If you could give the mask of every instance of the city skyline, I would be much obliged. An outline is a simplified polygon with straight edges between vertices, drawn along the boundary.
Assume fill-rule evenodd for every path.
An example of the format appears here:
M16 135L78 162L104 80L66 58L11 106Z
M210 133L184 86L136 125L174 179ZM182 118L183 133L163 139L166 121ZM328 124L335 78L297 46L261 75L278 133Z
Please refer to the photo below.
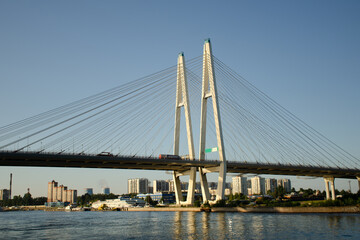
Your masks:
M157 193L153 189L155 182L159 183L160 182L168 183L170 185L168 187L170 192L174 192L173 180L172 178L158 179L151 179L140 177L142 178L134 178L128 179L123 183L119 183L126 187L124 192L116 192L111 190L110 191L111 187L100 187L86 186L85 188L81 188L71 187L77 191L79 197L87 193L91 195L94 194L105 194L105 190L113 194L119 195L133 193ZM310 188L316 190L325 191L325 184L323 188L314 188L306 186L302 186L297 183L295 177L289 176L285 177L281 175L259 175L253 176L249 175L252 177L247 177L247 175L239 175L235 177L230 175L227 179L226 184L231 186L232 191L234 191L234 182L234 178L244 178L249 181L254 178L259 178L263 180L262 187L266 190L261 194L266 194L268 190L273 189L267 186L268 182L269 181L275 180L275 188L278 186L282 186L289 191L294 187L296 191L300 191L301 188L306 189ZM129 188L131 180L133 181L138 180L144 180L145 182L142 187L142 191L129 192ZM188 187L188 179L184 178L181 181L183 191L187 191ZM37 197L44 197L48 196L49 192L49 186L44 193L44 195L34 196ZM209 181L209 189L215 187L211 185L213 184L217 185L216 178L215 181ZM197 177L198 181L196 183L196 187L201 193L200 183L200 179ZM348 184L348 188L335 188L340 191L343 190L347 191L350 190ZM283 181L290 182L290 187L286 188ZM356 187L351 189L354 194L359 190ZM22 195L26 193L28 189L22 194L12 194L12 198L16 195L24 196ZM67 189L66 184L62 184L58 186ZM248 186L246 186L245 195L248 195ZM2 190L9 190L9 187L0 188ZM241 191L236 191L232 194L239 193L244 193ZM71 183L72 186L76 186L78 183ZM149 186L146 191L144 185ZM48 187L51 182L52 181L48 181ZM253 194L260 194L258 193L250 193ZM113 185L111 183L107 186ZM56 184L59 182L55 182Z
M212 38L214 54L253 84L294 114L359 159L360 128L359 97L360 81L360 50L358 45L360 34L358 26L360 3L351 0L346 3L327 1L292 3L280 0L277 4L265 2L256 3L242 2L226 5L213 2L205 7L200 3L194 3L191 9L175 3L158 4L142 3L120 3L109 0L107 5L90 1L85 7L77 1L71 4L41 1L15 3L3 0L0 4L0 28L4 36L0 40L0 63L3 67L0 71L1 86L0 91L1 126L20 120L130 81L176 64L177 54L183 50L188 59L201 54L203 40L208 37ZM126 193L126 187L119 183L136 176L154 179L158 175L164 179L168 178L166 172L155 171L8 167L0 167L0 189L8 189L10 172L14 174L12 196L26 193L28 187L33 196L46 196L46 187L41 183L56 179L63 184L80 190L90 186L101 188L101 182L106 181L113 192ZM324 179L299 179L291 177L291 181L296 189L301 186L324 190ZM346 189L350 187L347 179L335 179L337 189ZM351 188L353 192L358 190L356 179L351 181ZM178 20L179 14L187 14L183 22ZM214 181L215 177L211 176L210 181Z

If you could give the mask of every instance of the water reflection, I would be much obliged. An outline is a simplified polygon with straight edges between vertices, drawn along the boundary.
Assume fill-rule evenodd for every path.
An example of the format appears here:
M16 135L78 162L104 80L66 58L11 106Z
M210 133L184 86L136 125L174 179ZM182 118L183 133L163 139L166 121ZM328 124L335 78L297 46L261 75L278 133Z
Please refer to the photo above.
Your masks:
M340 228L341 226L341 221L342 217L340 216L338 216L334 215L336 216L329 215L328 217L327 215L329 226L330 228L335 229Z
M196 226L196 212L187 212L187 229L189 236L190 239L196 239L196 233L197 235Z
M264 239L264 235L263 233L264 227L263 223L264 219L263 220L263 215L254 215L252 218L252 220L250 226L248 226L252 229L250 231L255 235L255 239Z
M347 224L350 225L354 225L357 221L358 219L359 221L359 216L357 215L348 215L350 216L346 216L345 219Z
M204 239L208 239L210 235L209 232L210 228L210 217L211 213L187 212L174 212L174 237L177 239L197 239L201 238ZM218 220L223 222L223 217ZM221 233L223 230L219 225ZM216 223L214 227L219 224Z
M225 213L213 212L209 213L191 212L76 212L69 213L61 212L39 212L8 212L0 215L0 225L1 239L54 239L58 236L62 236L62 239L179 239L286 239L290 238L301 239L360 239L360 214L263 214Z
M175 239L280 239L286 236L296 236L296 238L302 238L306 239L313 238L319 239L332 238L338 238L359 236L359 231L358 227L360 218L357 214L353 216L324 214L325 215L309 214L294 215L278 214L250 214L222 212L175 212L170 215L172 219L167 221L168 228L164 229L167 237ZM154 222L151 227L153 232L158 223Z
M207 212L203 212L202 215L202 233L204 237L202 238L207 239L208 239L209 234L209 230L210 226L209 224L210 214L212 213Z
M181 238L182 234L182 218L183 212L175 212L174 215L174 235L176 239L177 239Z
M226 234L227 230L227 228L225 218L225 214L227 213L221 212L217 213L216 212L217 216L218 233L219 235L217 236L221 239L225 239Z

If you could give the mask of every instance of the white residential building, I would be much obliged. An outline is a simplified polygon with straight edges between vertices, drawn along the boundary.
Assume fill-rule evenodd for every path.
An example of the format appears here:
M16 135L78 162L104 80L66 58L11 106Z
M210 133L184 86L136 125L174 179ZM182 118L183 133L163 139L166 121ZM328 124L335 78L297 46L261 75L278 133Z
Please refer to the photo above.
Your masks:
M169 190L169 182L165 180L154 180L153 183L153 191L154 195L155 193L168 192Z
M290 179L279 179L278 182L278 186L282 186L283 187L285 192L288 193L292 192L291 191L291 183Z
M261 177L257 176L256 176L252 178L251 179L251 183L252 195L263 194L265 194L265 179Z
M277 179L265 179L265 193L263 194L267 194L269 192L267 191L274 192L277 186Z
M148 179L144 178L138 178L134 179L128 179L128 193L137 193L135 194L143 193L147 193L148 191Z
M247 178L242 176L237 176L232 178L232 194L241 193L245 195L249 194L248 193L247 188Z

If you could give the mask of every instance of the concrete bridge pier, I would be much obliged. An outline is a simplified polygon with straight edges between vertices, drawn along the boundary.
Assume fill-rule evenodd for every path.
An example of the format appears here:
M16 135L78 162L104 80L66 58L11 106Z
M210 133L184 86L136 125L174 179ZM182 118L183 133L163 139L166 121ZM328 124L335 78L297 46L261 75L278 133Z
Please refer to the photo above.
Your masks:
M329 200L330 198L329 185L329 181L331 184L331 199L334 200L336 199L335 192L335 188L334 179L335 181L334 177L324 177L325 184L326 196L326 200Z
M357 180L358 180L358 184L359 190L360 192L360 176L356 176Z

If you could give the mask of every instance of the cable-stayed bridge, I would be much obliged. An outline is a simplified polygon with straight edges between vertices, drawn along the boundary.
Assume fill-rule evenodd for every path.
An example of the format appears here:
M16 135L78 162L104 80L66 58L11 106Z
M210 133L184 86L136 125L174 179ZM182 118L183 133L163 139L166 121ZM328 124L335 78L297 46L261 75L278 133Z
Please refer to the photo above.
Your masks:
M344 150L292 114L228 67L212 54L210 41L205 41L203 55L186 61L183 53L178 56L178 64L156 73L66 105L5 126L0 128L0 166L36 166L168 170L173 170L176 188L177 202L180 203L180 175L190 175L187 204L193 203L193 195L197 170L200 176L204 201L209 200L206 174L210 172L219 172L219 179L217 199L224 198L224 186L227 172L242 173L293 175L324 177L328 198L329 194L328 181L332 183L332 192L334 198L334 178L360 178L360 160ZM159 159L159 154L174 155Z

